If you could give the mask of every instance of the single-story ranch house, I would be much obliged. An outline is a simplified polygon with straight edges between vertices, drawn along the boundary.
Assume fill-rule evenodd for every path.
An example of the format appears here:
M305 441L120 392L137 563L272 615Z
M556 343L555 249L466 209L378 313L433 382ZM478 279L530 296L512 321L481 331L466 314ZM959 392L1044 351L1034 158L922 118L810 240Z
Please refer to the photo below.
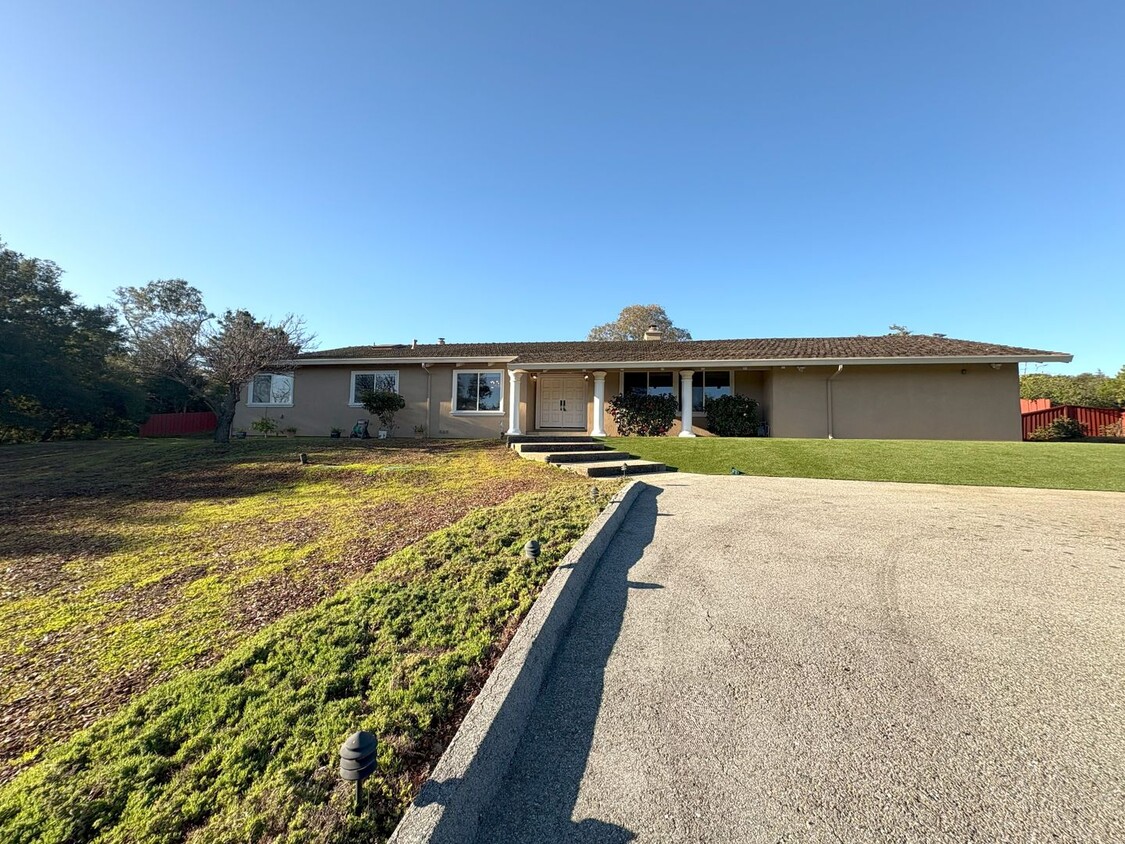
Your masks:
M369 417L359 400L364 391L377 388L399 391L407 405L397 414L395 436L411 436L417 427L434 437L485 438L539 432L615 435L607 399L626 391L673 394L681 403L680 421L668 434L687 437L707 434L706 402L727 393L751 397L759 403L771 437L1017 440L1021 437L1018 366L1022 362L1070 362L1068 354L923 335L894 335L865 337L666 341L652 328L643 340L616 342L447 343L348 347L302 354L285 373L261 373L248 385L235 417L234 427L249 430L254 419L266 414L301 435L327 436L333 427L349 432L358 419Z

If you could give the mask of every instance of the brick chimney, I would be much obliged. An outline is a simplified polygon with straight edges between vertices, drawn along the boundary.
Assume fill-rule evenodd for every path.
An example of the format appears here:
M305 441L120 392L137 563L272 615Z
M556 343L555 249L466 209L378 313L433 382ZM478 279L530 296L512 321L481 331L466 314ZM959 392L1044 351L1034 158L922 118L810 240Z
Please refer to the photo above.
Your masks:
M655 324L648 326L642 338L646 341L662 341L663 333Z

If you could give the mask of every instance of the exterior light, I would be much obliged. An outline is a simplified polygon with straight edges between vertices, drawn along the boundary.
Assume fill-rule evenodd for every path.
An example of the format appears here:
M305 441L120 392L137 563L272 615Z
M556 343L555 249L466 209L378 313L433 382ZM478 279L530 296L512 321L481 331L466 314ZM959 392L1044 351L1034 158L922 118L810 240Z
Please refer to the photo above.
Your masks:
M587 374L585 375L584 376L584 380L588 381L589 379L589 375Z
M590 487L589 493L591 502L597 502L599 495L599 490L597 486Z
M798 366L797 369L800 372L804 372L806 369L806 367L804 366Z
M359 731L349 736L342 745L340 751L340 775L343 780L356 782L356 793L355 814L361 814L363 801L362 785L365 779L376 770L377 762L376 754L378 743L377 739L371 732Z
M541 550L540 543L535 540L529 540L524 547L524 556L532 560L537 559L540 555Z
M999 370L1001 368L1002 364L998 363L994 363L990 364L991 368L995 370Z

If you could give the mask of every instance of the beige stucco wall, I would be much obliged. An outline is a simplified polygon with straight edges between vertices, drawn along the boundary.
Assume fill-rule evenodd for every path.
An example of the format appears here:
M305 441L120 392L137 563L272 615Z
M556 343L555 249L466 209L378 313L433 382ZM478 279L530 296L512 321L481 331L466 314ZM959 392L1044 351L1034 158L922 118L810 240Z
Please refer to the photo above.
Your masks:
M1010 440L1021 439L1019 406L1018 368L1008 363L995 370L985 364L960 365L848 366L832 382L834 436L838 438ZM809 366L803 374L794 367L774 370L767 382L771 437L824 437L828 435L827 391L826 380L837 368Z
M407 404L396 416L395 437L412 437L414 426L423 425L430 437L497 438L507 427L507 413L458 414L453 412L453 388L455 367L448 365L430 367L432 398L427 416L427 372L420 364L378 366L364 365L298 367L294 373L293 407L253 407L247 404L248 386L244 391L236 412L234 427L252 432L251 423L265 414L278 421L280 429L296 426L298 436L328 436L332 427L342 428L345 437L358 419L371 419L370 431L374 437L380 423L362 407L353 407L348 404L352 371L397 370L399 374L399 390ZM505 372L503 408L507 408L508 377Z

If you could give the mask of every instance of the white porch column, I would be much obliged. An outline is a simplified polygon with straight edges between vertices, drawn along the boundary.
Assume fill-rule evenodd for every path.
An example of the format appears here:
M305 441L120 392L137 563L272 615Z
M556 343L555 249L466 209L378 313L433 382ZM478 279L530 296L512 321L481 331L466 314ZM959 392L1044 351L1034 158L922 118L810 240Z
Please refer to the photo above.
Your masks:
M506 435L522 435L520 423L521 381L526 371L521 369L509 370L509 388L508 392L509 410L509 427Z
M603 437L607 435L604 426L605 380L607 373L603 371L594 371L593 416L592 436Z
M678 437L693 437L697 436L692 432L692 388L693 370L684 370L679 372L681 380L681 418L682 430Z

